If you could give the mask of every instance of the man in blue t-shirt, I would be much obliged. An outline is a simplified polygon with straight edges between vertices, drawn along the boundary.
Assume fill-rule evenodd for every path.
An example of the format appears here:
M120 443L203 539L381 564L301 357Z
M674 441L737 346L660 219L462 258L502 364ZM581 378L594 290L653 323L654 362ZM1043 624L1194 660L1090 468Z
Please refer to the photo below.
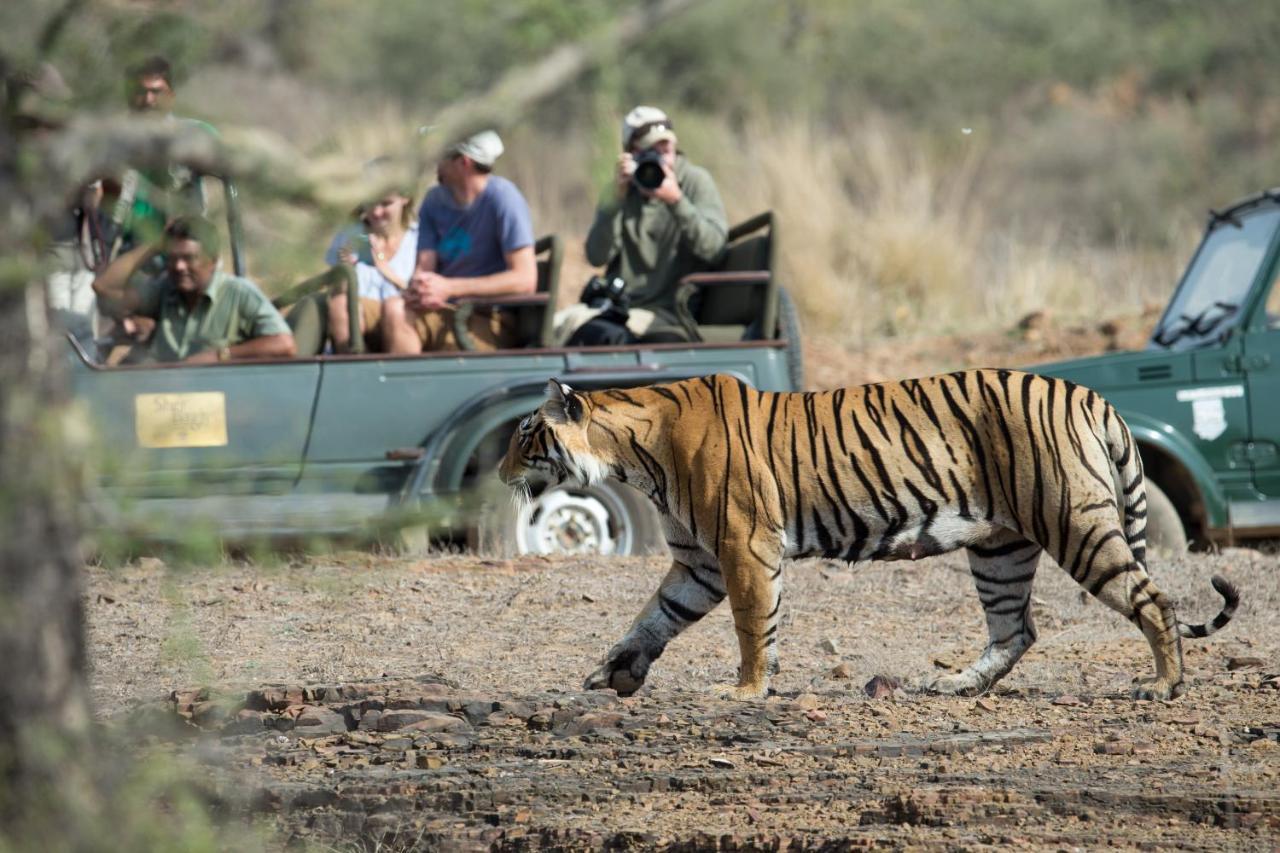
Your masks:
M491 173L494 162L504 151L502 142L494 131L483 131L450 148L437 168L438 184L427 193L419 212L418 252L415 271L402 297L387 298L383 306L382 329L388 352L397 353L460 349L453 330L453 301L468 297L501 297L534 293L537 276L531 215L526 201L512 182ZM498 308L477 308L469 320L469 332L480 349L496 349L514 344L513 318Z

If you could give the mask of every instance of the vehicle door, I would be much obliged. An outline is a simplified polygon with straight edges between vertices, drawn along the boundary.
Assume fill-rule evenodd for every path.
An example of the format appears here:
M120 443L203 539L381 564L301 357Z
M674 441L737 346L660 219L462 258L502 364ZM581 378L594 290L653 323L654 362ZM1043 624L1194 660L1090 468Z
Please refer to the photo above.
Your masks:
M1255 487L1267 500L1254 510L1268 517L1257 519L1259 526L1280 526L1280 273L1280 260L1272 258L1270 281L1261 297L1244 337L1244 350L1239 366L1247 386L1250 405L1250 436L1239 452L1251 463Z
M388 498L397 494L417 465L427 438L453 420L466 403L523 374L547 377L563 369L563 359L552 356L534 356L513 352L510 356L499 353L431 353L415 358L377 358L363 357L326 359L301 488L308 493L348 494L348 508L356 512L372 511L376 505L386 506Z

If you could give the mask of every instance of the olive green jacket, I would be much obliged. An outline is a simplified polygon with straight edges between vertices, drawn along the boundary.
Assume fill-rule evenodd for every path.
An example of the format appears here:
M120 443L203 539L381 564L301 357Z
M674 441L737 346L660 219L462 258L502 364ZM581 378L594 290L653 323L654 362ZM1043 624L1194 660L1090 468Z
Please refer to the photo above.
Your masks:
M643 195L633 187L619 204L609 187L586 239L586 256L590 264L606 267L606 276L621 276L626 283L633 307L651 309L670 320L677 283L685 275L714 268L725 247L728 227L723 203L713 180L707 170L691 164L682 155L677 157L675 174L684 197L673 206Z

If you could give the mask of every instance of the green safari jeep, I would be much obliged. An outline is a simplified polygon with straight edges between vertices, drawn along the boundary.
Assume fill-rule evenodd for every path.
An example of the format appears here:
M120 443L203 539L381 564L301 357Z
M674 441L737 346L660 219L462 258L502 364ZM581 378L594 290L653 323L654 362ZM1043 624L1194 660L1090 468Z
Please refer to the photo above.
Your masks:
M1140 447L1149 486L1149 537L1154 544L1169 549L1185 548L1188 542L1229 544L1242 539L1280 536L1280 283L1280 190L1273 189L1244 199L1222 210L1210 212L1206 232L1145 350L1039 365L1027 370L1066 378L1097 390L1115 405L1130 427Z
M801 387L799 335L794 307L772 272L776 236L771 213L762 214L732 229L721 269L688 277L680 287L682 319L700 331L701 342L570 349L551 345L550 334L559 276L560 243L554 237L539 240L539 293L505 300L483 300L513 312L524 337L520 348L491 352L326 355L319 334L309 341L295 328L299 351L294 359L191 366L176 364L109 367L69 336L74 393L83 404L101 459L92 497L103 528L150 540L189 541L194 537L239 540L349 536L404 537L409 531L477 542L507 553L588 552L630 554L666 548L656 512L643 496L619 484L550 490L525 507L515 507L493 472L517 421L540 404L551 376L585 389L647 384L722 371L766 390L792 390ZM320 299L337 283L354 299L354 275L341 266L296 287L275 301L284 306ZM234 205L227 206L234 268L242 273Z

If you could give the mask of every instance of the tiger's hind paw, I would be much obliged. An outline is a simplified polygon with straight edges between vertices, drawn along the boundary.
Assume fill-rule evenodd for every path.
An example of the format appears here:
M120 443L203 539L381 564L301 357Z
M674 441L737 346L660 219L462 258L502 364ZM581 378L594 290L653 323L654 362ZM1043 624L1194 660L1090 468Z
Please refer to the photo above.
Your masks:
M713 687L712 692L717 698L735 701L746 701L764 698L768 692L766 683L757 686L749 685L744 686L736 684L721 684Z
M1132 698L1140 700L1164 700L1177 698L1185 692L1185 683L1181 681L1171 684L1168 680L1161 678L1149 678L1145 679L1135 679L1135 685L1132 692Z

